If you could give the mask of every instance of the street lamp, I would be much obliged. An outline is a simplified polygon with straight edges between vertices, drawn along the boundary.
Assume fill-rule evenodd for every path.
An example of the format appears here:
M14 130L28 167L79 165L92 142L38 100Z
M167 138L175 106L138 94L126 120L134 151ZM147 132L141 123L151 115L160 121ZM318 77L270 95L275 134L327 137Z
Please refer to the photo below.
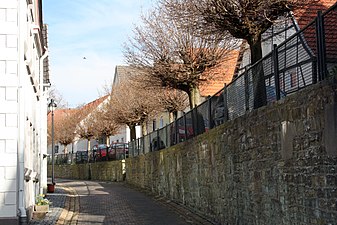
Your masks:
M51 130L52 146L52 185L56 184L55 183L54 178L54 159L55 151L54 147L55 149L54 142L54 111L57 106L54 100L52 99L51 98L49 105L48 103L48 107L51 112L52 126Z

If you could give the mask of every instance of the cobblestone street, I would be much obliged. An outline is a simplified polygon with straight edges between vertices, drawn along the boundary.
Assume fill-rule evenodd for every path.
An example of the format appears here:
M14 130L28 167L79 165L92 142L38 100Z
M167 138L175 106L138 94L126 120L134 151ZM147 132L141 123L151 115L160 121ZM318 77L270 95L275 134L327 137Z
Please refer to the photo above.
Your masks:
M176 225L199 224L213 224L208 221L194 214L185 208L170 201L153 197L129 187L123 183L98 182L90 181L86 181L58 180L55 193L49 194L48 197L52 202L51 210L43 220L30 222L31 225L60 224L74 224L85 225L87 224L94 225L104 224L108 225L112 224L123 225Z

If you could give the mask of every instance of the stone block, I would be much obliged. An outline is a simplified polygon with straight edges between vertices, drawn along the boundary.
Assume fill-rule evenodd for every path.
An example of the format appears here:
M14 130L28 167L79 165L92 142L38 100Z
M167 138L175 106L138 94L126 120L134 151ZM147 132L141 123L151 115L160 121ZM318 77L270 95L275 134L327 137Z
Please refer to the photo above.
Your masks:
M7 35L6 38L7 36L6 41L6 47L9 48L17 48L17 36L15 35ZM1 48L1 44L0 46Z
M294 124L288 121L283 121L281 124L281 154L283 159L286 160L292 158L293 154L293 146L294 138L296 134L296 128Z
M17 127L18 121L17 114L8 114L10 113L6 114L6 127Z
M6 192L5 195L5 205L12 205L16 204L16 192Z
M5 179L8 180L15 180L16 178L17 171L16 169L18 168L14 167L6 167L5 170Z
M0 60L16 60L17 56L17 50L13 48L2 48L0 52ZM1 24L0 22L0 26L1 28Z
M13 60L8 60L6 63L6 73L9 74L17 74L17 62Z
M17 10L17 9L16 9L11 8L7 9L6 17L6 21L9 22L16 22L17 20L18 15Z
M7 87L6 90L6 100L9 101L17 101L17 88L13 87Z
M17 164L17 155L15 154L2 154L2 156L0 158L0 165L7 167L10 166L8 167L16 166Z
M337 156L337 105L336 103L334 104L326 105L324 117L325 119L325 125L324 134L325 146L327 154L333 156Z
M16 205L0 205L0 218L3 217L8 217L6 218L12 217L16 217L17 211Z
M1 29L0 30L0 34L17 34L17 26L16 22L2 22L0 19L0 25Z

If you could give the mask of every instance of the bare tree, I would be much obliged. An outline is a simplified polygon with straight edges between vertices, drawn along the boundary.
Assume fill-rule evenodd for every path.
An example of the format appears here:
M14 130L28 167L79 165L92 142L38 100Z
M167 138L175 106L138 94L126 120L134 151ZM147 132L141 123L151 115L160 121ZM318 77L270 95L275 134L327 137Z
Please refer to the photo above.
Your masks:
M56 86L51 86L50 91L49 89L49 94L50 98L54 100L57 104L57 106L59 109L63 109L68 108L68 104L65 100L62 95L55 87Z
M208 33L222 35L226 38L229 32L233 37L243 39L247 41L250 47L251 55L251 64L255 63L262 58L261 36L279 17L292 10L310 3L317 0L161 0L162 4L169 10L171 15L175 15L176 19L183 20L189 27L192 20L195 27L202 33ZM266 104L266 90L262 65L256 65L253 78L254 84L254 107L256 108Z
M87 150L90 151L90 141L94 136L95 138L96 130L95 128L96 124L96 120L95 116L90 115L93 111L93 107L88 106L87 106L80 107L79 112L79 114L80 120L76 127L76 133L81 139L85 139L88 141Z
M212 78L210 73L207 76L203 73L206 69L214 66L221 62L231 46L234 42L229 42L222 37L211 34L202 37L193 31L196 31L190 27L185 26L178 20L174 20L163 5L142 18L143 25L135 27L134 32L134 37L125 44L124 53L125 59L128 64L144 71L146 83L150 86L155 86L168 87L180 90L186 92L189 98L190 107L192 108L199 103L199 85L203 82Z
M155 115L163 110L160 103L156 93L137 86L137 83L130 80L126 80L121 81L118 85L113 87L110 100L106 106L106 110L111 113L112 120L119 124L126 124L130 129L130 134L131 140L136 139L136 132L135 127L142 124Z
M183 92L181 90L169 88L164 88L159 95L160 101L162 105L162 106L169 114L169 121L172 122L176 119L177 119L177 112L179 111L183 111L188 105L188 96Z
M67 145L71 144L72 143L74 139L76 134L75 131L76 125L77 125L79 121L79 117L76 109L69 110L71 109L67 110L63 110L63 113L59 114L59 116L55 121L54 130L55 128L55 141L59 142L61 144L65 147L64 153L67 153Z
M116 123L113 117L113 112L110 110L114 110L114 108L109 106L108 102L101 107L102 108L97 109L94 113L96 119L95 128L95 133L99 136L105 136L106 138L106 144L108 145L110 144L109 137L116 134L120 128L120 124Z

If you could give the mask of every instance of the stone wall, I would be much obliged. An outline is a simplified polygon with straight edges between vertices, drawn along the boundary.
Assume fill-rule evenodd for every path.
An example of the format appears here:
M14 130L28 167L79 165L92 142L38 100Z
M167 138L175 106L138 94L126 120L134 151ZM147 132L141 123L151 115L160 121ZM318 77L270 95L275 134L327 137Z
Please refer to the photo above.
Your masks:
M228 122L206 133L188 141L161 151L154 152L134 158L127 159L125 163L126 175L126 181L130 184L147 190L183 204L201 214L205 215L217 224L242 225L250 224L267 225L273 224L282 225L337 224L337 94L336 84L326 82L305 89L278 102L249 113L244 116ZM88 164L63 166L55 165L55 178L62 178L103 180L108 181L122 181L124 177L124 161L113 161ZM49 165L48 171L50 176L51 169Z
M125 161L124 160L120 161L114 161L100 162L85 164L60 165L54 165L54 171L56 182L57 184L57 178L74 179L88 180L93 179L91 180L112 181L123 181L125 178ZM48 165L48 176L51 177L51 172L52 170L51 165Z
M217 223L235 225L253 224L266 225L275 224L280 225L337 224L337 121L336 87L331 80L324 83L309 87L278 102L251 112L244 116L228 122L206 133L186 142L172 147L168 149L126 160L126 181L135 186L143 188L183 204L210 218Z

